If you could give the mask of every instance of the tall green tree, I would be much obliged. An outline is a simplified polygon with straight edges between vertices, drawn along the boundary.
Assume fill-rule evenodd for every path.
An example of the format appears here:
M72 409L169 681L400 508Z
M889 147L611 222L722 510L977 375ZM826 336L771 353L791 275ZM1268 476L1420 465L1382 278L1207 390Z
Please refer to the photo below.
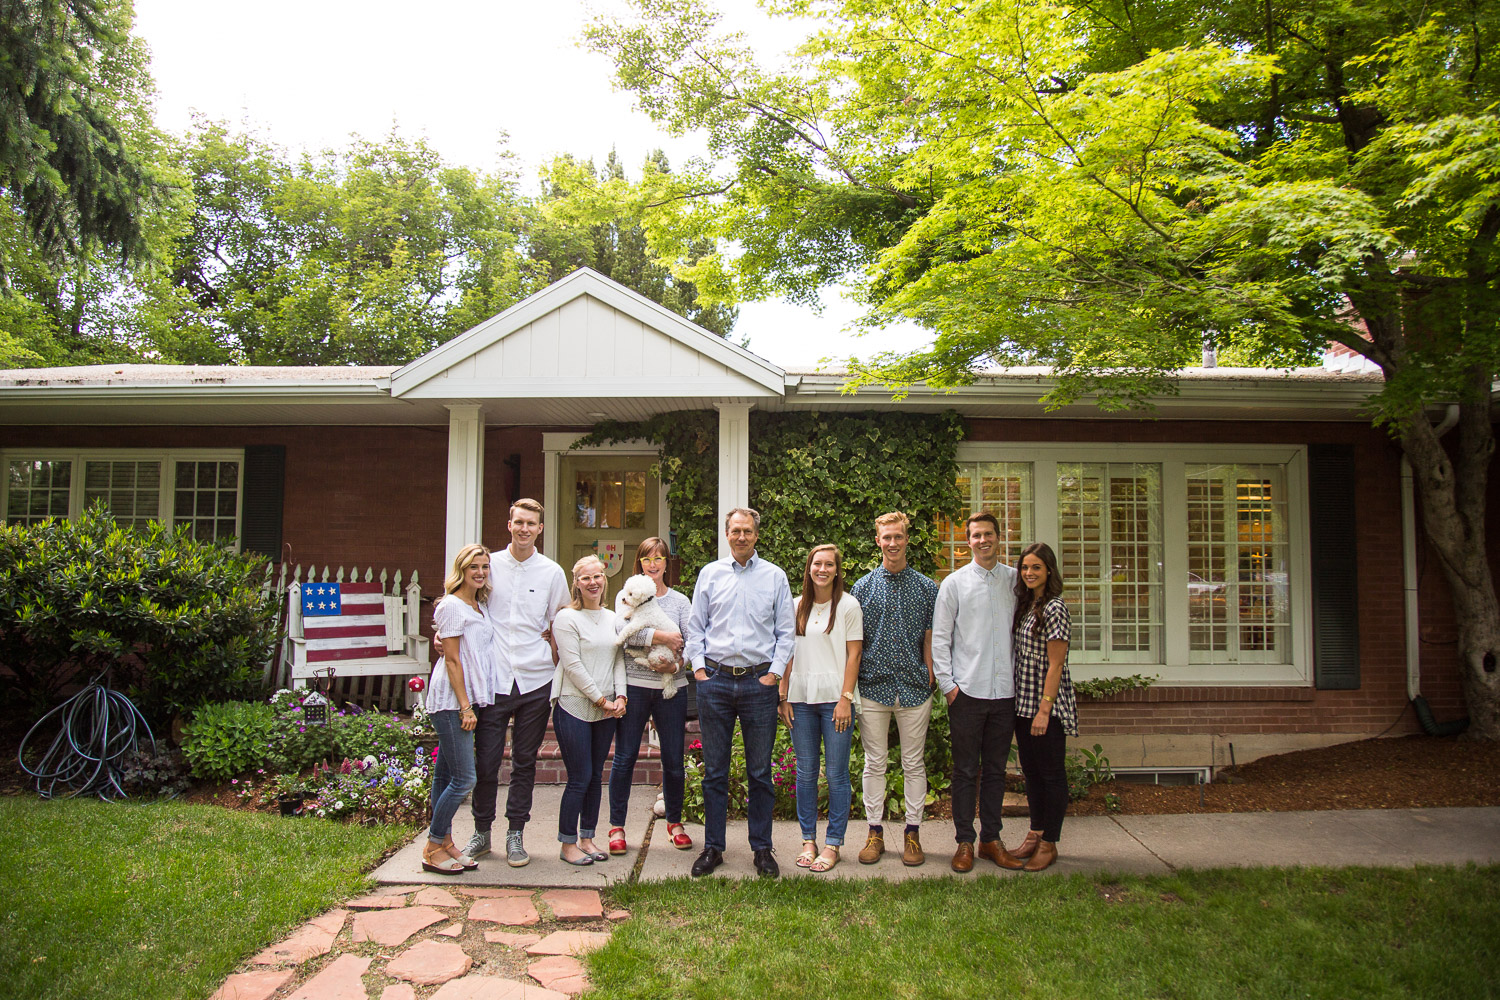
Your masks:
M1253 362L1282 365L1315 359L1332 340L1378 364L1386 380L1371 407L1414 466L1427 537L1454 595L1464 690L1475 735L1500 739L1500 611L1486 545L1485 506L1493 447L1492 388L1500 372L1500 6L1481 0L1322 0L1313 4L1283 0L981 0L949 7L916 0L787 0L775 11L823 18L792 71L770 72L696 0L637 0L634 21L596 23L589 34L648 113L675 130L702 129L727 168L648 177L640 193L648 234L669 258L672 243L714 238L740 248L737 258L709 257L680 272L725 298L777 293L806 297L832 281L853 281L871 306L869 321L916 320L936 333L933 349L864 363L857 382L954 384L987 365L1052 364L1059 378L1052 405L1090 394L1106 406L1144 405L1209 343ZM1451 402L1459 415L1450 451L1434 432L1431 409Z
M551 275L560 277L585 265L632 289L722 337L728 337L738 316L737 308L725 302L704 301L693 282L681 278L654 257L645 229L633 214L631 192L623 165L612 150L603 169L595 170L592 161L580 161L568 155L557 157L542 175L542 193L531 211L527 240L528 256L547 264ZM711 241L699 240L685 247L686 255L680 263L689 267L715 250ZM649 174L668 175L671 171L664 151L656 150L643 167Z
M259 137L232 134L220 124L202 124L185 144L181 169L192 181L194 204L192 226L176 252L172 283L192 297L206 333L178 351L205 355L185 360L221 360L252 364L401 364L511 304L530 289L535 270L520 251L521 201L510 174L483 174L447 163L424 142L394 134L379 142L356 140L348 149L293 159Z
M129 105L145 63L141 43L129 35L134 13L130 0L0 0L0 189L22 216L41 249L54 256L76 255L94 241L128 259L145 253L146 241L141 210L160 184L139 141L146 130Z

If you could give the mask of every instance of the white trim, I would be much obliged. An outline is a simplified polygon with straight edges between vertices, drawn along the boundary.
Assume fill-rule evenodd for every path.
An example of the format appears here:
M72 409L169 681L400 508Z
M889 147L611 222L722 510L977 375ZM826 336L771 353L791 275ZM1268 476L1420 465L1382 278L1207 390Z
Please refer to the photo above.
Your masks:
M730 557L727 535L719 530L719 525L726 524L729 511L737 507L747 507L749 502L749 458L750 454L749 427L750 404L716 403L718 414L718 508L715 529L718 534L718 558L722 559Z
M1161 685L1306 686L1312 685L1312 644L1311 565L1308 520L1306 446L1286 444L1160 444L1025 442L965 442L958 445L956 458L959 463L1033 462L1033 517L1038 539L1056 545L1056 463L1061 462L1130 462L1159 464L1162 471L1164 662L1128 662L1086 663L1070 660L1070 673L1078 680L1133 674L1157 675ZM1185 486L1186 464L1206 462L1285 465L1291 601L1291 636L1288 644L1289 664L1205 664L1189 662L1186 632L1186 605L1166 581L1186 577L1186 540L1180 532L1187 519Z
M444 566L450 565L464 545L482 541L484 493L485 441L484 408L475 404L448 404L449 417Z
M158 461L161 466L158 507L154 520L172 527L174 518L176 463L181 462L237 462L235 529L235 552L240 551L240 541L243 531L244 449L169 448L165 449L120 448L0 449L0 523L7 522L10 483L8 469L11 461L71 461L67 519L81 516L85 490L84 461Z
M585 295L590 296L687 347L714 360L778 397L785 388L785 371L738 346L699 327L662 306L591 269L583 267L519 303L450 340L393 373L390 380L393 397L413 395L419 386L441 375L450 368L519 329ZM660 393L644 390L640 379L629 380L626 393L601 391L598 380L567 378L554 381L564 395L655 395ZM470 394L489 396L502 388L507 397L517 395L514 385L485 382L470 386L482 391ZM443 395L459 395L445 383ZM698 380L685 378L676 381L696 385ZM706 394L695 388L693 395ZM743 384L735 394L743 394Z
M588 435L580 432L543 432L542 445L544 464L544 493L542 501L549 518L555 517L560 509L560 463L563 454L591 455L610 454L625 456L647 456L658 458L660 454L658 447L643 439L635 439L574 449L572 445ZM667 500L665 484L658 484L658 531L661 538L670 538L670 506ZM554 532L543 530L542 553L555 561L557 557L556 536Z

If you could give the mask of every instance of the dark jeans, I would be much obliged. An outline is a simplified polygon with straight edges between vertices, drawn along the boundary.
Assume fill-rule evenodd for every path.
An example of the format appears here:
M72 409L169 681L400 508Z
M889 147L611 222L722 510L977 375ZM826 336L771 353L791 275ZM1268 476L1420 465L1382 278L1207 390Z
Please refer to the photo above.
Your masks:
M506 729L511 723L511 773L508 791L506 815L510 829L521 830L529 819L535 781L537 753L545 735L550 705L550 686L545 684L535 690L522 695L514 685L510 695L498 698L491 706L476 707L477 723L474 736L477 777L471 804L476 831L490 831L496 817L499 775L504 756Z
M1015 738L1018 746L1020 766L1025 777L1031 830L1040 831L1042 839L1054 843L1058 841L1069 799L1068 786L1065 765L1066 738L1062 724L1056 717L1051 717L1045 735L1031 736L1032 718L1015 718Z
M611 827L623 827L626 821L634 770L647 720L653 720L659 735L666 817L668 824L681 823L684 792L684 739L687 710L686 692L680 684L675 698L665 700L660 689L632 685L627 688L628 701L625 715L618 724L609 793Z
M563 843L575 843L579 838L592 839L596 831L602 792L602 771L617 729L617 719L610 717L591 722L574 717L559 705L553 713L553 727L567 772L567 781L560 807L558 840Z
M979 841L984 842L997 841L1002 825L1002 807L1005 788L1005 771L1015 723L1014 699L981 699L968 696L960 690L949 707L950 735L953 758L952 803L956 842L975 842L974 824L976 789L978 784Z
M771 776L771 758L777 724L778 686L761 684L763 674L734 678L725 673L710 673L708 679L697 683L698 704L704 766L703 788L705 820L705 848L725 850L728 797L728 785L734 725L738 718L744 742L748 790L749 842L753 850L771 849L772 815L774 804L774 791Z
M473 787L476 779L473 732L462 730L459 710L444 710L431 713L430 720L437 734L439 746L436 765L433 770L431 785L432 816L428 838L435 843L442 843L451 833L451 822L463 800Z

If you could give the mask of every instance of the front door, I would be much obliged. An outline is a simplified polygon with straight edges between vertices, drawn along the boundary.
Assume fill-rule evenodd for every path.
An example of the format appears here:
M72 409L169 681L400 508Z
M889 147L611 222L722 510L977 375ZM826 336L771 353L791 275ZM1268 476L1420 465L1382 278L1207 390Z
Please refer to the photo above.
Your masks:
M609 573L606 606L612 608L615 595L633 570L637 544L648 537L661 534L659 492L659 482L649 471L656 460L649 456L597 455L564 455L560 459L560 483L561 525L557 545L558 561L570 578L572 565L585 555L595 554L605 561Z

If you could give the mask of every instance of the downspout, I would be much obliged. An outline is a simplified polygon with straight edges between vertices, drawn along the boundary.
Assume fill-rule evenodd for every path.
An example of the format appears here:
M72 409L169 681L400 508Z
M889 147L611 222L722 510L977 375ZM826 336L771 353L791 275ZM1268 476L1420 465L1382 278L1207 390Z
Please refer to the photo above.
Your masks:
M1462 732L1467 726L1467 718L1440 724L1435 721L1426 700L1420 693L1420 646L1414 474L1410 462L1403 453L1400 466L1401 486L1406 675L1408 695L1424 731L1429 735L1446 736ZM1459 418L1458 404L1449 404L1443 419L1433 430L1439 439L1456 424Z

